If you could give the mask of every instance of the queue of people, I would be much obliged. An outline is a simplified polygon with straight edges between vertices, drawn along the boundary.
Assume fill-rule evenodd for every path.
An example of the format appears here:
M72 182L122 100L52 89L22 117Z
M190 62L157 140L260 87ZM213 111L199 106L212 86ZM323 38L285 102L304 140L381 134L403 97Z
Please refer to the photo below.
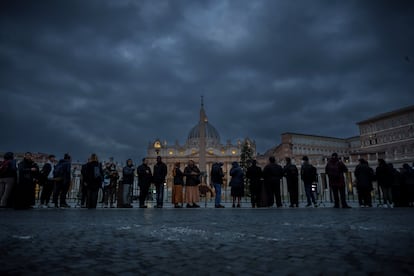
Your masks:
M102 166L96 154L91 154L87 163L82 165L80 183L81 206L90 209L97 208L99 190L103 195L102 203L104 208L114 208L117 201L117 207L132 208L132 191L135 173L138 177L139 195L139 208L147 208L146 203L151 185L155 185L155 208L163 208L164 200L164 186L168 173L166 165L159 155L152 171L148 164L148 160L144 158L141 165L135 168L132 159L128 159L120 177L116 164L111 160ZM249 160L246 168L242 168L238 162L233 162L229 172L232 202L232 208L241 208L241 199L245 193L245 186L247 182L250 189L251 207L283 207L281 181L285 177L291 209L299 207L299 181L302 180L307 202L306 207L318 207L317 200L313 189L318 181L317 169L311 164L307 156L303 156L300 169L287 157L283 168L274 157L270 157L267 164L263 169L258 166L256 160ZM11 207L17 209L27 209L35 207L35 187L37 182L42 188L39 207L70 208L66 200L71 181L71 157L67 153L57 163L55 155L50 155L41 170L34 161L31 153L27 152L20 163L16 164L13 153L7 152L0 164L0 208ZM354 184L358 193L358 202L361 207L372 207L372 194L374 180L378 183L379 203L386 207L414 207L414 169L405 163L400 170L395 169L391 163L387 163L382 159L378 159L378 165L375 170L371 168L366 160L360 158L354 172L355 178ZM203 176L193 160L189 160L183 171L179 162L175 163L173 170L172 203L175 208L200 208L200 186ZM325 167L335 208L350 208L346 200L346 190L345 175L348 171L347 167L340 159L334 152ZM220 162L216 162L212 166L210 173L210 185L208 189L214 196L214 208L225 208L221 203L222 186L225 175Z

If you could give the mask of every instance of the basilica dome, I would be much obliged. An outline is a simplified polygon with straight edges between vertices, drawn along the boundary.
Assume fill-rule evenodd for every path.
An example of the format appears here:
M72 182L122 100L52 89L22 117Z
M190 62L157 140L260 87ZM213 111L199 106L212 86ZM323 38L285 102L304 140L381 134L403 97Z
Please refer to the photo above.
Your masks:
M199 145L200 133L200 131L201 127L205 126L205 138L206 144L207 146L211 146L218 145L220 142L220 136L218 132L214 126L212 126L208 121L203 123L199 123L191 129L188 135L187 142L188 145L192 145L194 146Z

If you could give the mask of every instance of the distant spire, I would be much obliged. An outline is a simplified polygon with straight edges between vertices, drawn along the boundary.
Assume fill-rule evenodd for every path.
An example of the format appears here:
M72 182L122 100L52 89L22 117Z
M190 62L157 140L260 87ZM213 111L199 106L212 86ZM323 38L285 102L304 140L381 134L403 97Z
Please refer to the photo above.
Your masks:
M204 123L208 121L207 117L204 110L204 98L205 97L201 96L201 101L200 116L200 122Z

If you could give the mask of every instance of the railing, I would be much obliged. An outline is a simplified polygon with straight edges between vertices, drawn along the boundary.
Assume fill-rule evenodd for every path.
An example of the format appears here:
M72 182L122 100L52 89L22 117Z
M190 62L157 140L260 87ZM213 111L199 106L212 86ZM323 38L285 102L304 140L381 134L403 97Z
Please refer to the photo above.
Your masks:
M330 189L324 174L320 174L316 186L315 196L319 204L320 203L329 204L333 202L333 197ZM68 202L76 206L80 206L81 197L80 184L80 176L76 176L72 178L72 182L67 195ZM347 200L352 202L357 200L357 193L352 184L352 179L350 179L348 174L346 181L348 184L346 187ZM284 178L280 182L281 188L282 202L284 206L287 206L289 202L289 196L286 179ZM223 184L221 199L223 203L232 203L231 191L231 187ZM307 200L303 183L299 179L299 200L301 204L306 203ZM138 199L140 191L137 180L135 178L132 189L132 198L135 203ZM164 195L164 203L172 203L172 189L165 184ZM151 185L147 199L147 203L154 205L155 203L155 187ZM373 204L377 204L380 194L379 195L378 185L374 183L374 189L372 192L372 198ZM200 203L214 203L214 196L213 198L209 192L204 196L200 197ZM248 207L250 203L250 196L247 195L242 199ZM41 187L36 187L36 197L38 201L40 199ZM100 191L98 202L100 202L102 197L102 192Z

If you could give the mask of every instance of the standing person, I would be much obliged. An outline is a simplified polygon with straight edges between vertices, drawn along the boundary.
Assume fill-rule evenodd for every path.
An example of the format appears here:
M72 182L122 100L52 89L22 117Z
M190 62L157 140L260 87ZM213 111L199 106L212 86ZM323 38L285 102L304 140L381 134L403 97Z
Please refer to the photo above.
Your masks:
M378 166L376 167L376 171L375 175L377 180L378 185L381 190L383 198L383 204L389 208L391 208L393 203L392 200L392 190L393 178L392 173L388 165L385 161L384 159L378 159Z
M301 168L301 178L304 184L305 192L307 199L307 203L306 207L310 207L313 203L316 208L318 206L317 205L315 197L313 192L312 191L312 184L317 178L317 171L315 167L309 163L309 159L308 156L303 156L302 160L303 162Z
M326 166L325 171L328 176L329 180L329 184L332 190L334 197L334 208L340 208L339 200L339 196L340 197L342 208L352 208L346 203L345 190L345 182L344 173L348 172L348 169L343 162L339 160L337 153L333 153Z
M163 208L164 187L164 184L166 180L167 171L167 167L165 163L162 162L162 160L161 156L157 156L157 161L153 169L153 181L156 188L156 204L155 208Z
M137 169L138 180L138 184L140 189L139 200L139 208L147 208L146 204L145 206L145 201L148 195L149 189L150 186L153 178L151 170L149 166L148 165L148 160L144 158L143 157L142 162L142 163Z
M230 171L231 180L229 185L231 186L231 195L233 200L232 207L236 207L235 203L237 198L237 208L240 208L241 206L240 202L242 197L244 196L244 173L242 169L239 165L238 162L232 162L232 167Z
M132 159L128 159L126 162L126 166L123 169L123 179L122 183L123 187L122 192L122 207L125 208L132 208L131 201L131 196L130 192L134 181L134 174L135 170Z
M195 164L193 160L189 160L187 165L184 170L184 175L186 178L186 185L185 198L187 203L186 207L189 208L197 208L201 207L196 203L198 202L200 197L198 185L200 184L200 177L201 173L199 169Z
M262 171L260 167L257 166L257 162L256 160L252 160L250 165L247 169L246 174L246 178L250 179L249 180L251 197L251 202L252 208L259 207L260 196L259 194L261 182L262 175Z
M280 182L283 176L283 168L279 165L276 162L275 157L271 156L270 158L269 156L269 162L265 167L263 170L263 176L265 184L266 187L269 192L270 190L270 196L271 200L270 201L272 207L274 200L273 198L277 199L276 200L276 205L278 208L282 207L281 195Z
M356 185L358 193L358 199L360 207L372 207L372 201L371 192L373 188L372 182L374 178L374 172L372 168L370 168L368 162L362 158L358 160L359 162L355 169L354 174L356 178Z
M49 203L54 187L55 184L53 178L54 169L55 161L55 155L48 155L48 160L43 167L40 173L41 177L40 178L40 182L43 188L42 189L40 200L40 207L43 208L45 207L50 208Z
M113 158L111 157L109 162L105 164L104 175L104 189L103 187L104 197L103 201L104 205L104 209L108 207L108 202L110 208L114 208L115 199L116 195L117 187L117 182L119 178L119 176L116 165L113 161Z
M298 179L298 170L296 166L292 164L290 157L286 157L286 164L284 168L284 177L286 178L287 182L287 186L289 194L290 200L290 206L291 208L296 207L298 207L299 202Z
M35 203L35 185L34 178L38 177L39 170L38 165L33 161L33 157L30 152L26 152L23 160L19 163L18 168L18 182L16 186L15 193L15 202L14 209L27 209L31 208Z
M4 154L4 160L0 164L0 208L6 208L10 203L11 194L16 182L17 175L17 171L16 164L14 159L14 155L11 151Z
M391 190L393 202L393 207L401 207L401 197L402 199L401 190L401 184L402 180L401 173L396 169L392 163L387 163L388 166L391 174Z
M87 194L88 192L86 178L86 169L87 165L90 161L90 159L88 159L88 162L82 165L81 168L80 185L79 190L80 188L81 200L81 208L86 208L87 206L87 200L88 196Z
M87 188L87 195L86 204L88 209L96 209L97 205L98 195L99 190L102 185L103 179L103 171L101 163L99 163L97 154L91 154L89 161L86 165L85 170L85 177L84 181Z
M70 155L66 152L63 159L59 160L54 169L54 174L55 186L53 194L53 201L56 208L70 208L66 201L66 197L70 186L71 180L71 159ZM58 204L58 200L60 200L60 205Z
M173 175L173 181L172 200L172 204L173 202L175 208L182 208L183 206L183 195L184 175L180 168L180 162L176 162L174 166Z
M412 168L406 163L404 163L400 171L401 171L401 192L402 198L401 196L402 203L401 207L407 207L412 206L412 202L411 193L414 186L414 172Z
M212 165L211 174L210 172L211 178L211 182L214 187L215 191L215 208L224 208L224 207L221 203L221 187L223 183L223 180L224 174L222 169L223 163L222 163L217 162Z

